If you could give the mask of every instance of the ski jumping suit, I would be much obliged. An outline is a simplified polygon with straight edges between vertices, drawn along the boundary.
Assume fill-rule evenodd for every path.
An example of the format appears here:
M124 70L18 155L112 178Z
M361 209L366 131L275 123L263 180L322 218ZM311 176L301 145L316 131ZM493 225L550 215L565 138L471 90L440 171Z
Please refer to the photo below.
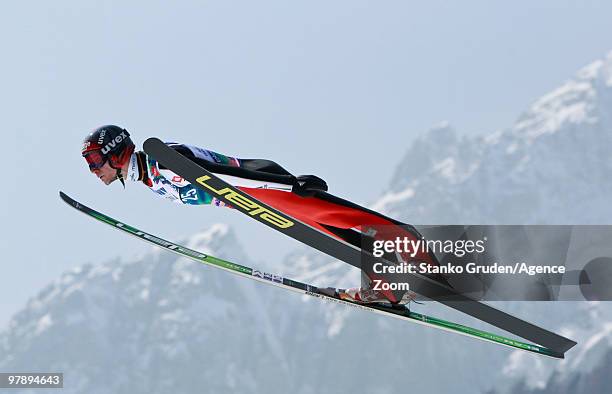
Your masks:
M224 180L257 199L317 229L361 248L361 235L368 232L370 226L376 226L377 232L372 238L386 240L401 237L416 239L421 235L412 227L327 193L327 184L319 178L311 175L296 177L275 162L263 159L241 159L224 155L194 146L174 143L165 143L170 147ZM156 193L177 203L197 205L207 204L226 207L226 204L183 179L143 152L135 152L130 159L127 180L142 182ZM343 293L358 302L406 302L396 298L391 292L371 290L365 282L363 288L349 289ZM438 265L435 257L427 253L415 256L419 261ZM398 256L405 261L410 261L407 256Z

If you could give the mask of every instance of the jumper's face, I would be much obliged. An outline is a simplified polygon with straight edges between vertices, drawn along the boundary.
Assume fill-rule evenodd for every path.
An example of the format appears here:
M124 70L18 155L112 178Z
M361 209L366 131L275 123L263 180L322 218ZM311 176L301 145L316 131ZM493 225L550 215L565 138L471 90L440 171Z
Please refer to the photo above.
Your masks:
M83 156L88 164L90 171L96 175L101 181L107 185L113 182L117 177L117 171L109 165L108 157L104 156L99 150L92 150L94 151L85 152Z
M94 174L106 185L108 185L117 179L117 170L111 167L108 161L100 168L91 169L90 171Z

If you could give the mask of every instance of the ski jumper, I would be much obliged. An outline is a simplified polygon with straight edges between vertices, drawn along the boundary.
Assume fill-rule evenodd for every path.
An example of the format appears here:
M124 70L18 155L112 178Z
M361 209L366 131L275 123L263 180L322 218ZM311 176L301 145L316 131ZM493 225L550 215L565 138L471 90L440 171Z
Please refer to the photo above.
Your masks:
M371 235L375 239L392 240L398 237L417 239L421 236L415 228L328 193L326 183L318 177L310 175L296 177L275 162L263 159L243 159L227 156L191 145L172 143L165 143L170 147L224 180L264 203L285 213L290 216L337 238L361 248L364 233L371 232L371 226L376 226L376 233ZM143 152L135 152L130 159L127 180L142 182L156 193L176 203L199 205L207 204L219 206L227 205L199 188L194 186ZM399 302L391 292L382 292L369 290L366 282L362 289L350 289L349 293L355 300L365 302L377 302L381 300ZM397 256L399 260L407 261L416 260L430 264L438 264L434 256L428 253L420 253L413 257L403 255Z

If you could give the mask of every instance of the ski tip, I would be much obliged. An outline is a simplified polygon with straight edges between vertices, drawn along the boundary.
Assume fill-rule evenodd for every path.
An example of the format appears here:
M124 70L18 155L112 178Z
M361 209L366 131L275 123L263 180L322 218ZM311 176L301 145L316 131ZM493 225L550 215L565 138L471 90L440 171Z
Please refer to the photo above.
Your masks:
M70 205L75 205L76 201L70 197L62 191L59 191L59 195L61 199L65 202Z
M143 148L146 152L147 148L148 147L150 147L152 145L162 143L162 142L159 138L155 137L150 137L146 139L143 144Z

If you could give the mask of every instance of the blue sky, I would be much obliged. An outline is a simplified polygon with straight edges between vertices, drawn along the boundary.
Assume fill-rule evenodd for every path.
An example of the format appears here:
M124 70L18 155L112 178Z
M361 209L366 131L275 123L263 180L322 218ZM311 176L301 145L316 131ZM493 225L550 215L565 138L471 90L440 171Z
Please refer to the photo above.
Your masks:
M89 174L78 152L84 135L99 124L116 123L129 129L139 145L149 136L193 144L238 157L263 157L273 159L295 173L315 173L326 179L335 193L365 204L382 192L411 140L444 119L466 134L486 133L508 126L535 98L559 85L579 68L612 50L612 3L603 1L471 2L361 1L247 1L117 2L16 2L4 6L0 21L0 64L3 150L4 192L0 195L2 226L0 293L0 326L36 292L66 269L87 262L97 263L120 255L129 257L144 251L146 247L65 207L56 195L59 189L108 214L174 241L219 221L231 223L255 261L279 259L296 244L222 209L173 206L134 184L123 192L118 184L106 187Z

